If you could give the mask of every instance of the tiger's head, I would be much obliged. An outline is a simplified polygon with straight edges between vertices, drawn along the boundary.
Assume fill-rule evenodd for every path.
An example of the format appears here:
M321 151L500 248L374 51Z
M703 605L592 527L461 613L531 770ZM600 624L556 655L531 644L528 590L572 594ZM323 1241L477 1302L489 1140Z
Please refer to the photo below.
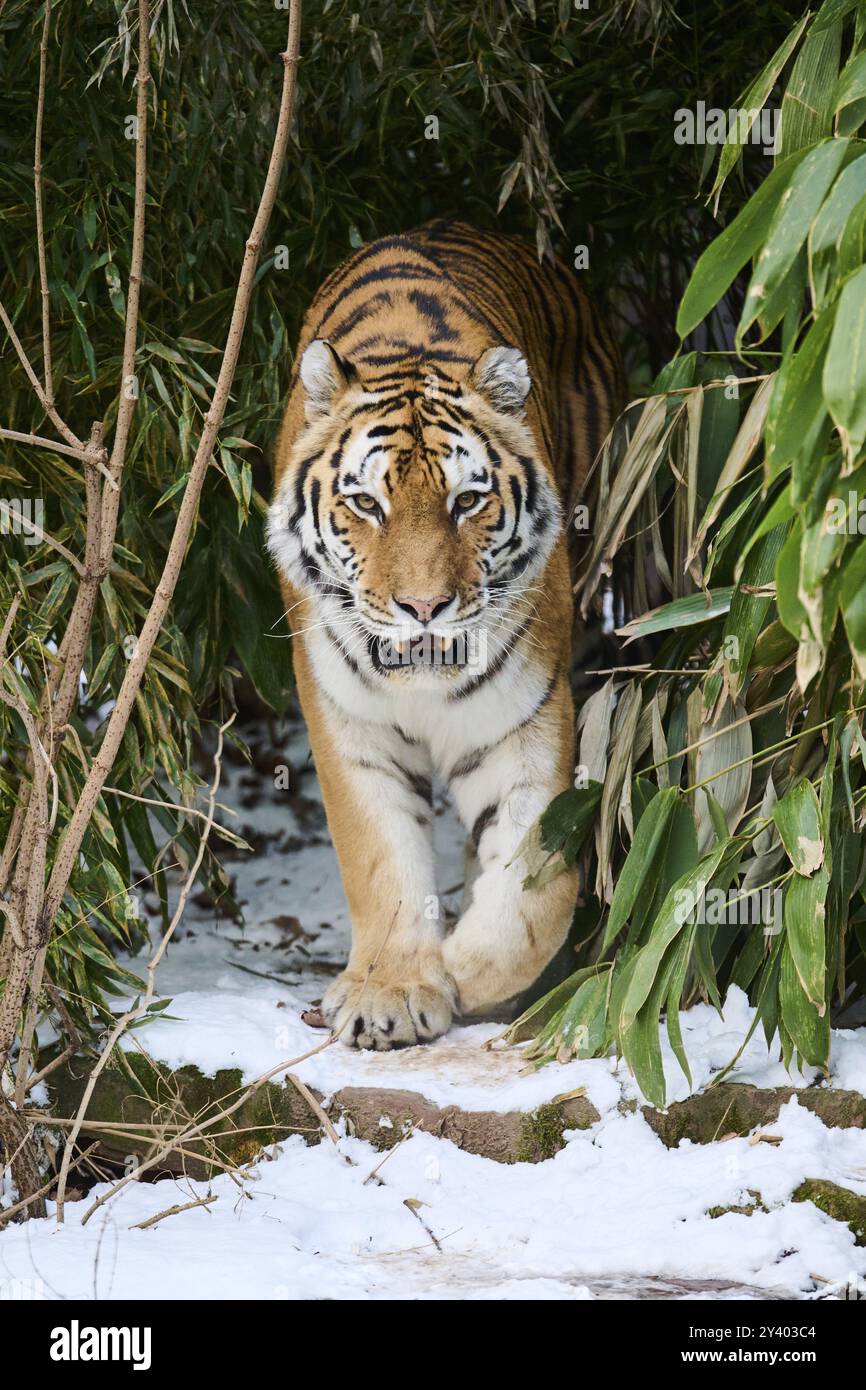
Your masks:
M502 345L485 351L461 380L434 368L404 368L364 377L322 338L307 346L299 366L307 420L297 438L270 516L269 545L282 571L302 593L308 594L347 654L364 646L374 669L384 677L410 672L438 679L457 675L466 665L494 659L497 646L530 618L533 586L562 527L562 510L554 485L523 411L531 385L528 365L518 349Z

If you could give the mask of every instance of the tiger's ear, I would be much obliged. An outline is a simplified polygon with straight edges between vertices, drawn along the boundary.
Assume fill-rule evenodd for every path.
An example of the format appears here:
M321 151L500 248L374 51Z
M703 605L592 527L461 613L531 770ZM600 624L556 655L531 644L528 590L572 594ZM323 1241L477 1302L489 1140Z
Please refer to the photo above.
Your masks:
M325 339L316 339L306 348L300 363L300 379L306 394L306 416L310 419L326 414L331 408L338 395L344 391L356 374L353 367L338 355Z
M518 414L522 412L523 406L531 386L531 378L527 363L521 352L516 347L498 346L485 351L477 360L470 375L470 385L498 411L508 414Z

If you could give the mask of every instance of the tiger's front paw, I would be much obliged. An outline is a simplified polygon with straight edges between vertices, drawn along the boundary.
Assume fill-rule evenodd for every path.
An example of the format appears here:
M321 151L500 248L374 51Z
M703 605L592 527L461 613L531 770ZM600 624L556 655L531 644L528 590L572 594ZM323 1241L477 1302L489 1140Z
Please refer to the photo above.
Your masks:
M381 1050L427 1042L446 1032L451 1022L454 1003L452 990L444 975L438 974L424 978L394 976L380 977L378 970L368 974L347 970L328 987L322 1002L321 1011L332 1030L349 1046Z
M456 1007L461 1016L471 1016L482 1012L506 997L510 992L504 982L500 980L500 964L491 953L478 943L458 938L456 931L444 943L443 952L446 968L455 985L456 993Z
M443 957L445 968L456 989L456 1011L463 1018L490 1017L530 982L537 970L528 960L529 953L525 949L522 955L509 948L510 936L507 916L488 923L471 909L443 944Z

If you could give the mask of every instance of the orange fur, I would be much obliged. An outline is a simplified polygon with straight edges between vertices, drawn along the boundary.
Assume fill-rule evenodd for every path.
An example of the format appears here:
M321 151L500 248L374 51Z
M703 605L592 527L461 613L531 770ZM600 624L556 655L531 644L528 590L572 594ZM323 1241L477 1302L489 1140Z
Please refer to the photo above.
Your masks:
M582 288L561 264L540 265L522 242L452 223L436 223L364 248L333 273L318 292L304 321L285 415L279 436L271 536L293 632L296 678L353 922L353 946L347 971L325 997L326 1014L359 1045L387 1046L443 1032L455 1007L469 1013L503 1000L531 983L565 938L578 887L571 872L535 892L522 890L519 869L506 860L548 799L573 783L573 713L568 681L573 610L564 521L615 413L621 384L617 353ZM445 940L430 903L435 894L423 785L434 769L447 779L479 853L481 871L472 901L453 935ZM476 665L436 666L435 656L482 634L490 640ZM419 664L393 665L403 632L427 654ZM426 621L437 600L446 613Z

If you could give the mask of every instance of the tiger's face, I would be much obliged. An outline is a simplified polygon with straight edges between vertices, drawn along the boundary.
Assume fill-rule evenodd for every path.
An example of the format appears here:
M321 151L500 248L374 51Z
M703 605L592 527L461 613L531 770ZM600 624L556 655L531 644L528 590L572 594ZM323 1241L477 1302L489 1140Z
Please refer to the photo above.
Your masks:
M305 394L306 425L298 437L283 488L271 511L270 546L286 575L301 591L315 596L316 604L348 655L361 643L379 675L417 674L449 678L480 658L479 639L483 633L486 658L533 612L532 588L562 527L561 505L523 411L531 383L525 360L516 348L496 347L482 354L463 382L436 371L423 376L393 372L364 379L322 339L306 348L299 371Z

